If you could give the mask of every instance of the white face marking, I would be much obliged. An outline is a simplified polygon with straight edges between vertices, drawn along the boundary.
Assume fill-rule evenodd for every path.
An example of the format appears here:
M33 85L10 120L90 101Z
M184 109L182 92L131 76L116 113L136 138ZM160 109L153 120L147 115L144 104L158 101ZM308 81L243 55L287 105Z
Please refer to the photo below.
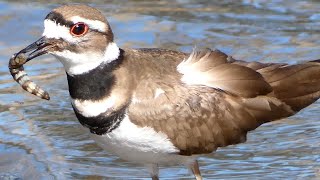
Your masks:
M110 42L103 53L93 52L88 52L76 53L66 50L58 52L51 52L52 56L53 55L61 61L66 71L70 75L75 75L84 73L90 71L98 66L102 63L108 63L118 58L120 53L118 46L114 43ZM56 22L48 19L44 21L44 29L43 36L48 38L63 39L71 43L78 43L82 40L78 37L73 37L70 33L70 28L66 26L60 24L56 24ZM74 23L81 22L86 23L89 27L93 29L97 29L99 31L103 31L107 29L106 24L100 21L94 20L89 20L82 18L78 16L75 16L71 18Z
M46 19L45 21L44 19L44 31L42 35L48 38L60 39L61 38L69 42L73 43L77 43L78 38L74 38L70 33L70 29L69 27L58 24L55 22L51 20Z
M104 54L96 53L92 52L76 53L66 50L60 52L56 52L50 53L53 55L62 62L66 71L69 75L73 75L82 74L87 72L99 66L100 64L105 63L109 63L114 60L115 60L119 57L120 53L120 51L118 47L115 43L111 42L112 43L109 43L106 49Z
M165 93L165 91L160 88L157 88L155 91L154 95L154 99L155 99L160 96L160 95Z
M115 105L116 99L114 96L110 96L112 97L103 98L105 99L95 101L89 100L84 100L72 99L72 103L73 105L77 110L80 114L86 117L93 117L97 116L102 113L106 112L107 110Z
M61 38L67 41L72 43L76 43L79 42L79 38L77 37L73 37L70 33L70 27L65 26L60 24L58 24L54 21L47 19L45 20L44 21L44 31L42 35L48 38L52 38L59 39ZM74 23L82 22L88 25L90 29L94 29L99 31L102 32L106 32L107 28L107 25L103 22L96 20L90 20L77 16L75 16L71 18L71 21Z
M71 21L75 23L82 22L88 25L90 29L94 29L99 31L102 32L106 32L107 28L107 25L105 23L98 20L90 20L83 18L79 16L73 16L71 19Z
M168 154L180 152L172 143L165 134L160 132L156 132L153 128L149 127L139 127L132 123L127 114L118 127L111 132L101 136L92 134L92 138L103 148L110 152L114 153L124 159L137 162L138 160L145 161L149 161L146 159L151 158L148 160L152 161L160 156L167 156Z

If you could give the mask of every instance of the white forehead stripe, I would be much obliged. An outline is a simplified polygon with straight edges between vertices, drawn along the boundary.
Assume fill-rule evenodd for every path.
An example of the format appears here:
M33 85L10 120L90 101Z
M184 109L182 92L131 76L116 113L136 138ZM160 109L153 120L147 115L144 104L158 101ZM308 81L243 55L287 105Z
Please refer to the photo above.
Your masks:
M86 24L92 29L98 30L98 31L102 32L106 32L107 28L106 24L104 22L97 20L90 20L77 16L73 16L71 19L72 22L75 23L82 22Z
M54 21L47 19L45 20L44 21L44 31L42 35L48 38L52 38L59 39L61 38L66 40L70 42L76 42L76 40L70 33L70 28L66 26L64 26L60 24L58 24Z
M59 39L61 38L70 42L77 43L78 40L79 42L79 39L74 37L70 34L70 27L68 27L64 25L62 25L52 20L48 19L47 19L45 20L44 21L44 31L42 35L48 38L52 38ZM101 32L106 32L107 28L107 25L103 22L96 20L90 20L77 16L75 16L71 18L71 21L74 23L82 22L88 25L90 29L94 29Z

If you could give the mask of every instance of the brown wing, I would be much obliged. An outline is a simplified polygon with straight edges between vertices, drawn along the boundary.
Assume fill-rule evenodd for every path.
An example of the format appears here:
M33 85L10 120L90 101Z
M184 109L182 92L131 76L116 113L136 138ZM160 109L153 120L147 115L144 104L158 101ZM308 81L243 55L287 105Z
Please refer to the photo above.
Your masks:
M289 105L293 110L297 112L314 102L319 98L320 94L320 60L311 61L300 64L291 65L285 64L279 64L271 63L265 64L257 62L249 62L232 60L233 63L251 68L260 73L264 78L273 88L273 93L269 95L277 98Z
M130 119L136 124L143 127L148 126L153 128L159 132L164 132L176 147L180 150L180 154L187 155L212 152L217 148L246 141L247 132L256 128L263 123L289 116L295 113L289 105L275 96L270 96L273 94L271 86L265 81L264 76L271 84L272 74L262 76L251 67L243 62L236 62L219 51L205 51L191 54L189 58L183 62L184 69L180 66L178 69L182 76L176 76L176 73L163 75L162 77L150 77L147 79L142 79L138 85L128 112ZM269 64L264 67L272 69L274 72L285 65ZM190 77L185 73L193 73ZM276 86L272 85L272 87L281 87L281 85ZM184 82L180 81L185 77ZM191 79L189 82L187 78Z

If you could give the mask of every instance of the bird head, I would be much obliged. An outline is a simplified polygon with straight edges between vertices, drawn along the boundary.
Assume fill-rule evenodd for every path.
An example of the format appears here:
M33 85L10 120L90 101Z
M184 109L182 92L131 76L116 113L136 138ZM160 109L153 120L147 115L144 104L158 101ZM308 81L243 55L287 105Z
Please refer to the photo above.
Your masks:
M46 54L51 54L61 61L66 71L70 75L76 75L85 73L97 67L102 63L108 63L118 58L120 51L116 44L113 41L113 33L108 22L102 13L96 9L86 5L66 5L52 10L46 17L44 20L44 29L42 37L19 52L17 55L21 53L28 54L27 61L31 60L39 56Z

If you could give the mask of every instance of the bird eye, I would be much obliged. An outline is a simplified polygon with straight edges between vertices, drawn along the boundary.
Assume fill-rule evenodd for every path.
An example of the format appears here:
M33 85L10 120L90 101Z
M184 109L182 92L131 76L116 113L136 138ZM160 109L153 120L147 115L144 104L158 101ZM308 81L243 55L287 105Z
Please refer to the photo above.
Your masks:
M82 36L87 33L88 29L88 26L84 23L81 22L77 23L73 25L72 26L70 29L70 31L71 35L79 37L80 36Z

